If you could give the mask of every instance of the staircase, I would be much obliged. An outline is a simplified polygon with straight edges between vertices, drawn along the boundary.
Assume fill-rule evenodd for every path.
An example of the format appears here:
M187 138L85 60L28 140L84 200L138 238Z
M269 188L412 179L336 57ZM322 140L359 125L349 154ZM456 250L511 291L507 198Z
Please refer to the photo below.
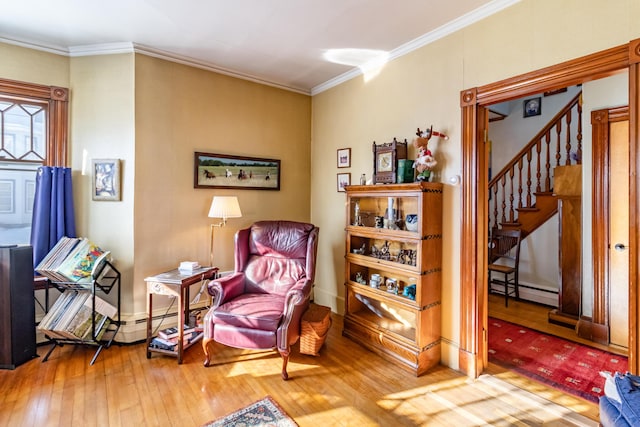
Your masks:
M489 230L496 228L512 228L521 229L523 238L530 234L552 217L557 211L557 199L553 192L553 173L556 166L580 164L582 155L582 93L580 92L542 129L522 149L489 183ZM577 122L572 126L574 116ZM575 137L572 137L572 128L575 132Z

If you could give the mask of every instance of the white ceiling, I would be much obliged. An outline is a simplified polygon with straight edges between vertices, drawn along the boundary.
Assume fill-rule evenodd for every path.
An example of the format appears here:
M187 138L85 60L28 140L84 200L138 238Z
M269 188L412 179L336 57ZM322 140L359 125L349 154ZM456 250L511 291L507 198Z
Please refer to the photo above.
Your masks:
M3 0L0 9L0 41L31 47L69 56L89 55L136 51L226 73L303 93L313 94L360 74L357 67L371 58L361 56L371 50L387 52L392 59L514 4L520 0L180 0ZM348 65L331 62L324 56L333 49L359 49L357 59Z

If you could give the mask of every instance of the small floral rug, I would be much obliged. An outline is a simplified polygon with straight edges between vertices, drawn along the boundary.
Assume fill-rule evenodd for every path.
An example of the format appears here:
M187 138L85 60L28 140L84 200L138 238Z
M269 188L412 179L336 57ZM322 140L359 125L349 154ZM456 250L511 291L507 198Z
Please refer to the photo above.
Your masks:
M296 427L299 425L288 416L275 400L268 396L262 399L223 417L205 424L202 427L276 427Z
M489 318L488 338L489 350L489 361L513 370L523 375L565 392L597 403L599 396L604 395L604 386L605 378L599 375L600 370L613 374L617 371L624 373L628 368L627 357L583 345L539 332L495 318Z

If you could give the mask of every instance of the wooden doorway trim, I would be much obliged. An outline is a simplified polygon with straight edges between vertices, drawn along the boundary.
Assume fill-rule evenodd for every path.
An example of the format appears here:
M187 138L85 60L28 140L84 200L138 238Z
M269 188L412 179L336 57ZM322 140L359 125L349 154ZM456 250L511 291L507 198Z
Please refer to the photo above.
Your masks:
M609 195L610 189L609 178L610 164L609 153L610 149L609 130L611 122L629 120L629 110L628 106L591 111L592 143L592 218L593 282L592 315L589 319L582 316L578 322L576 329L579 336L608 346L610 339L609 322L609 313L607 299L609 292L609 253L608 248L609 240L609 220L611 213L609 209Z
M474 378L481 374L487 363L487 292L486 263L487 185L486 148L484 143L487 125L487 109L489 105L607 77L628 69L629 75L630 151L631 164L630 169L630 255L631 263L629 275L630 301L629 370L638 374L638 307L640 303L637 287L640 262L637 255L638 233L640 226L640 219L636 213L640 213L640 184L637 172L640 168L638 155L640 148L640 38L630 43L484 86L462 90L461 96L462 124L462 216L460 318L461 323L459 357L459 369Z

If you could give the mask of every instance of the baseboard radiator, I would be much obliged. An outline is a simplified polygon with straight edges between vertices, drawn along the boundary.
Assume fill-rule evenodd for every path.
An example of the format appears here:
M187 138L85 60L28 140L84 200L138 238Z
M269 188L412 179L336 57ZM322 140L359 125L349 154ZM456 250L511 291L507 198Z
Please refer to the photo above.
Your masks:
M147 324L147 312L139 312L137 313L121 313L121 326L114 341L117 343L126 344L138 343L146 340ZM156 331L159 329L177 325L178 321L178 309L177 298L170 298L171 302L167 306L155 308L152 315L152 331ZM190 307L192 314L205 316L204 315L210 304L209 297L204 288L202 287L198 290L203 292L199 296L199 301L193 301L198 298L198 294L191 298ZM47 338L36 328L36 339L38 344L43 344L48 342ZM222 277L233 273L233 271L226 271L218 274L216 278ZM39 322L44 315L44 311L36 314L36 322Z

